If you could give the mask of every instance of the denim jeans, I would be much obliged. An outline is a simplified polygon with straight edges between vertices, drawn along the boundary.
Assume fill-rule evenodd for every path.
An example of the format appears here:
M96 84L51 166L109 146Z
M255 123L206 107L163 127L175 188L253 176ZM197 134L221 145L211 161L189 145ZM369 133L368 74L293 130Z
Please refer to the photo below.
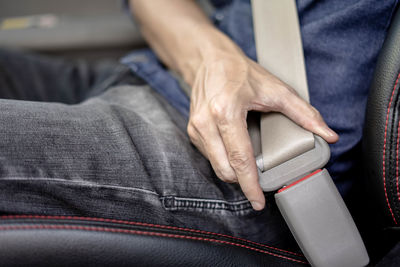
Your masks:
M200 229L237 236L272 245L297 250L297 246L273 202L271 196L267 195L267 207L261 212L254 211L237 185L224 183L216 177L209 163L190 142L186 132L187 119L140 79L132 75L128 67L117 63L105 62L92 65L84 62L70 62L38 56L0 50L0 174L0 214L72 215L122 219Z

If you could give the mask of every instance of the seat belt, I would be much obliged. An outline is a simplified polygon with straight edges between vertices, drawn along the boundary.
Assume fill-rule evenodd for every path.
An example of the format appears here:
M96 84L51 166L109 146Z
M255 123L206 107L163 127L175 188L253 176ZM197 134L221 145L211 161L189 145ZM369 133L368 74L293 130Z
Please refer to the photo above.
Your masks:
M321 170L330 158L329 145L320 137L315 135L299 126L281 113L261 114L260 125L260 134L251 134L255 130L249 129L251 137L255 136L261 139L261 153L257 158L257 164L260 184L264 191L278 191L275 195L276 203L299 246L312 266L364 266L368 264L369 258L358 230L344 202L326 169ZM309 101L308 89L300 29L295 0L252 0L253 21L258 62L262 66L296 90L304 100ZM253 144L260 142L260 140L253 140Z
M256 1L257 8L253 8L254 16L254 24L256 36L257 59L260 65L295 89L300 96L309 103L309 97L304 62L303 51L300 33L298 25L296 5L289 1L268 1ZM280 164L313 148L314 146L314 138L312 133L302 128L280 113L267 113L261 115L261 130L264 135L269 137L261 139L262 151L263 169L267 170ZM268 127L274 124L274 128ZM285 32L281 32L284 28Z

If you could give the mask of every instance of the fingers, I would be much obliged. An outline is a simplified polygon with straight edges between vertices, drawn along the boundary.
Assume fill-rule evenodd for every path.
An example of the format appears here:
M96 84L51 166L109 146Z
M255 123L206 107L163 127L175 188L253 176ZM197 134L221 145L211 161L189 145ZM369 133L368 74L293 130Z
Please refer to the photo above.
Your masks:
M323 119L320 113L312 106L297 95L288 90L281 104L280 111L302 127L320 136L325 139L328 143L332 143L337 142L339 138L337 134L331 129L328 126Z
M234 171L229 163L227 154L223 143L217 127L211 118L207 121L206 121L200 117L194 116L190 121L188 125L188 132L190 137L192 141L199 149L209 160L217 176L222 180L229 183L237 182L237 178ZM205 116L201 116L204 118Z
M330 129L323 119L320 113L312 106L295 93L295 91L282 82L274 82L272 85L269 81L257 84L258 90L257 96L254 100L255 104L253 107L254 110L266 112L274 111L281 112L302 127L324 138L329 143L334 143L338 141L339 137L332 129Z
M251 108L255 110L265 112L276 111L284 114L296 123L306 129L322 137L329 143L333 143L338 141L339 137L333 130L329 128L318 111L308 103L301 98L292 88L267 71L258 64L250 60L250 64L254 67L253 79L250 79L250 83L255 90L256 96L253 102Z
M227 182L239 182L243 192L250 202L255 210L260 210L264 208L265 204L265 199L261 188L258 182L258 174L252 148L245 121L244 114L241 117L240 112L235 111L236 116L231 117L232 112L227 112L220 109L221 105L214 104L209 113L202 111L199 116L193 115L188 125L188 132L192 141L210 161L215 172L220 179Z
M228 116L233 112L217 112L214 116L216 119L216 123L224 144L227 154L229 162L233 169L243 192L250 202L255 210L260 210L264 208L265 204L265 199L261 188L258 181L258 176L257 169L250 140L245 122L245 118L242 118L238 112L236 116Z

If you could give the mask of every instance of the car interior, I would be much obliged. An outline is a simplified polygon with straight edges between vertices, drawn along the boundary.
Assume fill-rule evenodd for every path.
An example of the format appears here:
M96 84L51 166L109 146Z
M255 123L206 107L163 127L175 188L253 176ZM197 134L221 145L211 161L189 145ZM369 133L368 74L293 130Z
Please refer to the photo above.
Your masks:
M257 243L237 237L193 229L122 220L89 217L13 214L0 217L0 266L287 266L308 265L309 261L303 254L264 244ZM357 181L350 200L345 199L349 210L361 235L369 256L369 266L400 266L400 217L399 170L400 98L400 13L398 8L392 19L388 34L379 56L369 94L361 149L363 157L359 159L362 165L364 180ZM116 0L16 0L0 0L0 47L29 51L46 55L93 61L106 59L116 61L129 52L147 46L133 18L124 12L122 1ZM207 0L198 0L207 14L211 14L213 10Z

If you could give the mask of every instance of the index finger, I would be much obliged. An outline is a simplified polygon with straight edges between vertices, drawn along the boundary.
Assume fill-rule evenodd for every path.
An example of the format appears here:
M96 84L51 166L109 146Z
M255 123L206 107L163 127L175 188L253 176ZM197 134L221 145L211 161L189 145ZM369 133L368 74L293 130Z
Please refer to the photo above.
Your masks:
M218 128L227 152L229 162L236 174L239 183L243 192L255 210L262 210L265 205L265 199L262 190L258 181L258 174L255 160L245 120L239 117L228 122L226 120L217 122Z

